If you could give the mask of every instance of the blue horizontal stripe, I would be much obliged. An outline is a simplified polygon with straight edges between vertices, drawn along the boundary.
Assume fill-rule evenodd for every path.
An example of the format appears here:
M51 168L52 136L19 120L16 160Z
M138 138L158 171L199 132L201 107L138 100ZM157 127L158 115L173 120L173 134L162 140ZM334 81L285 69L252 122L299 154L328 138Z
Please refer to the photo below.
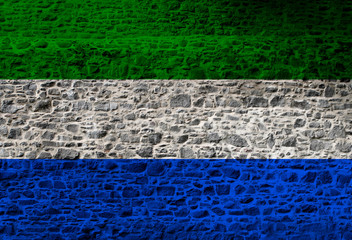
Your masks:
M0 238L5 239L350 239L352 232L350 225L352 214L351 159L81 159L77 160L35 159L0 159Z

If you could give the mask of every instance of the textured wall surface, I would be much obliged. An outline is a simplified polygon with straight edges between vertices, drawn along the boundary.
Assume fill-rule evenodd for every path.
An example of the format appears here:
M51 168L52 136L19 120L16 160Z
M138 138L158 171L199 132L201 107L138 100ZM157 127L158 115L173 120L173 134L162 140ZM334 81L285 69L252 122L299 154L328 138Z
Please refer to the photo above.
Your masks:
M247 240L264 239L327 240L338 239L348 240L352 238L351 211L352 202L351 171L351 160L174 160L149 160L0 160L0 238L13 240L36 239L139 239L240 239Z
M247 0L205 0L201 1L187 0L92 0L83 2L79 0L0 0L0 79L52 78L71 79L89 78L102 79L139 79L143 78L168 79L293 79L331 79L352 78L352 58L350 53L352 33L352 1L338 0L333 1L323 0L284 0L269 1Z
M311 81L285 80L280 81L248 80L199 80L195 81L177 80L137 80L131 81L97 80L3 80L0 84L0 158L48 158L67 159L90 158L351 158L352 128L352 81L329 81L315 80Z

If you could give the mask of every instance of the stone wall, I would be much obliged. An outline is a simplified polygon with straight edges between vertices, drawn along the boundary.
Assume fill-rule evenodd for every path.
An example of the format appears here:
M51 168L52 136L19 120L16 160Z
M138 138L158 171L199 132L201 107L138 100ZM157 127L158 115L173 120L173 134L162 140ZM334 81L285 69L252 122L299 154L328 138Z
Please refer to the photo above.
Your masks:
M77 239L81 240L106 239L193 239L239 239L243 240L276 239L302 240L319 239L325 240L338 239L348 240L352 238L351 214L352 194L351 179L351 169L352 165L350 160L291 160L220 160L216 159L172 160L136 160L0 160L0 239L22 240L27 239L40 240Z
M282 80L278 81L260 80L62 80L1 80L0 85L0 238L13 240L36 239L62 240L67 239L239 239L247 240L264 239L344 239L352 239L351 211L352 107L352 82L348 80Z
M85 2L78 0L9 0L0 2L1 11L0 22L0 79L7 79L49 79L214 79L333 79L352 78L352 59L350 54L352 33L352 1L338 0L333 1L325 0L314 1L298 0L272 1L244 0L205 0L201 1L187 0L92 0Z
M352 103L351 99L352 85L350 80L340 81L316 80L309 81L289 80L272 81L256 80L199 80L195 81L177 80L128 80L124 81L110 80L2 80L0 84L0 158L54 158L58 159L99 158L351 158L352 128Z

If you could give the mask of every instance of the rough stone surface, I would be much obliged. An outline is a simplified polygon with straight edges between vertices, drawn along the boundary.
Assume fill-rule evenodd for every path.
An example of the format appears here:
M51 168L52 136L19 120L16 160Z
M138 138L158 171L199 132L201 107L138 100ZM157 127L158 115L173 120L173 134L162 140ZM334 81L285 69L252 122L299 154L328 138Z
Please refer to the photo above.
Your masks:
M351 203L351 160L322 159L318 160L242 159L170 159L156 160L150 159L90 160L86 159L72 160L26 160L0 159L0 239L171 239L350 239L352 232L350 228L351 218L350 210Z
M260 0L205 0L201 1L189 0L91 0L87 1L73 0L1 0L0 29L0 51L1 55L0 78L22 79L26 78L39 79L179 79L336 79L352 78L352 60L350 53L352 34L352 4L350 0L321 0L317 1L297 0L282 0L278 1ZM24 91L33 92L40 88L51 87L51 83L37 86L27 85ZM65 93L65 99L77 99L79 94L72 91ZM304 93L314 98L320 91L312 89ZM202 88L201 91L211 93L216 88ZM268 94L277 92L275 87L269 87ZM54 89L51 93L58 94ZM74 86L80 87L80 82Z
M176 95L178 96L171 97L170 103L170 107L187 107L187 108L191 106L191 98L190 96L185 94L180 94L182 95Z
M347 80L226 80L43 80L1 80L0 85L0 157L5 158L131 158L305 158L352 158L351 146L352 142L352 82Z

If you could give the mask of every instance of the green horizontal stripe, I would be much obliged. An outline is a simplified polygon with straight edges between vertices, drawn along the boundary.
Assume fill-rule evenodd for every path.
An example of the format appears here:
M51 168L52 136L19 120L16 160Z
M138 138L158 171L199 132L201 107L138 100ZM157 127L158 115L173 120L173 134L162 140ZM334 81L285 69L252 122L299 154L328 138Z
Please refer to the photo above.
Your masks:
M21 78L66 78L70 79L85 78L137 79L234 79L316 79L327 78L331 79L352 78L352 59L351 54L352 40L352 3L347 1L249 1L189 1L168 1L164 0L144 1L129 0L119 1L93 1L60 0L36 1L15 0L0 2L0 78L16 79Z

